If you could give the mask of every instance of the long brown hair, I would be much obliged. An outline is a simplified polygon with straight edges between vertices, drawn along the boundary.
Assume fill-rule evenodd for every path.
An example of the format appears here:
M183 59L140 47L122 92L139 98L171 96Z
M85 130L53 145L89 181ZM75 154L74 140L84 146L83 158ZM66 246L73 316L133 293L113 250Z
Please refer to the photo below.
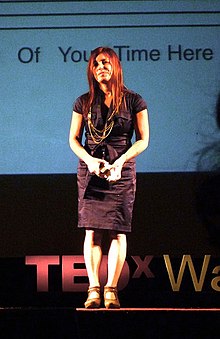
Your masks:
M118 110L121 101L122 91L124 86L123 79L123 74L121 64L118 56L112 48L106 47L98 47L92 51L88 64L87 71L87 75L89 86L89 91L88 100L85 106L85 114L87 115L90 107L94 100L96 91L99 87L99 85L95 78L94 79L93 70L94 64L98 55L102 53L108 56L112 65L113 71L110 82L111 82L111 87L113 99L113 106Z

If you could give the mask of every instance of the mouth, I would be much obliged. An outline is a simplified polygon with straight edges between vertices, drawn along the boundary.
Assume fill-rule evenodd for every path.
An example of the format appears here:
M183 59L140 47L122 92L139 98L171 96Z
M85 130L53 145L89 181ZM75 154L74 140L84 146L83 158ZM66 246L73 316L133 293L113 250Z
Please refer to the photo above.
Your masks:
M105 71L100 71L102 72L97 73L97 76L104 76L109 75L109 72Z

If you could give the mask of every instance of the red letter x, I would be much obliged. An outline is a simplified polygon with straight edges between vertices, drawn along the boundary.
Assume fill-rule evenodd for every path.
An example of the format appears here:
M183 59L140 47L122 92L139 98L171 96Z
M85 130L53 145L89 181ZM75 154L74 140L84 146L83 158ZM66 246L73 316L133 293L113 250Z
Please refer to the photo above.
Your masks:
M144 260L142 262L142 259L138 256L132 256L133 259L137 265L137 268L132 278L139 278L143 272L145 274L147 278L153 278L155 277L151 270L150 271L149 265L153 257L154 256L145 256Z

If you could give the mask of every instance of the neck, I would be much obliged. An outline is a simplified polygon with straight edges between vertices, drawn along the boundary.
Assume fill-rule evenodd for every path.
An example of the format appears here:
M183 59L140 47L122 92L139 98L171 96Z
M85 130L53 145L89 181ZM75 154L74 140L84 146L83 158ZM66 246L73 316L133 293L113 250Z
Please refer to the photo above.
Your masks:
M104 93L106 97L111 97L112 94L111 89L109 85L104 83L101 83L100 86L100 88Z

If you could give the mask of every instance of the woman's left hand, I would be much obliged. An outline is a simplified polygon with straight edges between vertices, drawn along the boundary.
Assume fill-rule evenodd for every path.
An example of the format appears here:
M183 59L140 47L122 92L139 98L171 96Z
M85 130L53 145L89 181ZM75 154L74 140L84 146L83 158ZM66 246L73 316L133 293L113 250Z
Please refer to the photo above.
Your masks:
M122 168L125 162L127 156L123 155L115 161L109 168L110 172L109 176L106 179L110 182L114 182L120 179L121 177Z

